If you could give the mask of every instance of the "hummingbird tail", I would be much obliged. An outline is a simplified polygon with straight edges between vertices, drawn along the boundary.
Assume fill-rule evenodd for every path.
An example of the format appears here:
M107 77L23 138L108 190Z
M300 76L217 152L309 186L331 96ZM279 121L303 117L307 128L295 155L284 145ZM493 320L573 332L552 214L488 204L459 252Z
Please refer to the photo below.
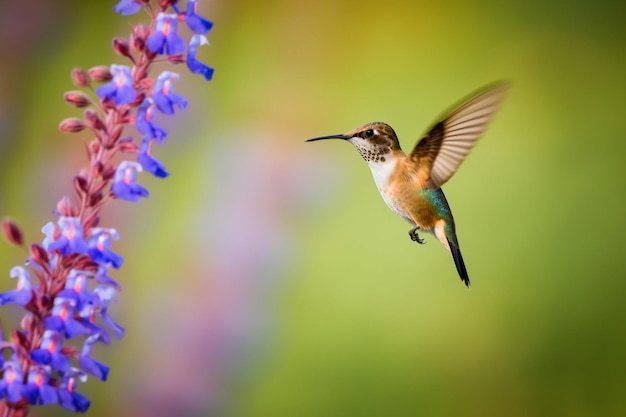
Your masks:
M448 239L448 243L458 272L461 279L468 288L470 287L470 280L468 274L460 249L452 242Z

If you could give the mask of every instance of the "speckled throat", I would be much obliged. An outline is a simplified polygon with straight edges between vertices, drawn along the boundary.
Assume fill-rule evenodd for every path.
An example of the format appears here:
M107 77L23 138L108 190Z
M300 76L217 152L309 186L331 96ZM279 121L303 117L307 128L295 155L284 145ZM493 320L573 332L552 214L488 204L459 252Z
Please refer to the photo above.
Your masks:
M387 156L390 152L390 147L382 145L376 146L363 146L359 144L354 144L356 149L366 162L385 162Z

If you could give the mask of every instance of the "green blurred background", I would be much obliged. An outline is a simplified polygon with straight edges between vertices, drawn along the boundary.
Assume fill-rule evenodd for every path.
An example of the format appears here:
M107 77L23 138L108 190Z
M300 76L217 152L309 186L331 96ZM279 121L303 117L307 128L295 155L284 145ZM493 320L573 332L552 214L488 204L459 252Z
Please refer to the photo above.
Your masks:
M124 339L94 354L112 367L108 383L92 378L79 389L93 400L91 415L179 416L625 416L626 362L624 204L626 137L626 46L625 3L616 1L486 1L436 3L417 1L200 1L200 12L214 21L210 48L201 49L200 58L217 69L210 84L180 68L183 79L175 88L190 99L190 107L176 119L159 118L171 133L165 146L154 151L173 175L164 181L143 175L140 181L152 191L149 199L136 204L117 202L107 208L101 225L118 228L123 238L113 248L127 259L116 277L124 287L110 313L128 329ZM63 118L81 114L63 103L62 93L74 88L69 77L71 68L125 62L111 51L110 38L128 34L128 23L146 19L143 13L126 19L111 13L115 1L2 1L0 8L0 213L18 219L29 241L41 241L41 230L60 197L71 192L70 178L83 164L82 135L61 134L56 127ZM431 235L422 247L407 238L408 225L392 214L380 199L366 165L348 144L336 142L303 143L306 138L346 131L368 121L383 120L393 125L406 151L442 112L477 88L498 79L513 80L512 92L482 140L445 189L457 222L459 237L473 285L468 291L458 279L451 257ZM25 253L2 242L0 246L1 291L12 287L9 268L24 261ZM1 312L5 329L18 324L20 310L5 306ZM35 409L35 415L66 415L57 406Z

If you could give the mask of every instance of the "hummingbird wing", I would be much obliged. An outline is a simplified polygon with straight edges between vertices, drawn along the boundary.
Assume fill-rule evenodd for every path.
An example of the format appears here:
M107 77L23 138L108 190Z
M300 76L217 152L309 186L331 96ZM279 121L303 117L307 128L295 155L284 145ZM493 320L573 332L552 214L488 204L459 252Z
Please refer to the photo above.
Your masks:
M503 99L508 88L503 82L486 87L457 107L442 120L433 126L429 131L416 145L409 156L411 161L417 168L419 177L431 191L435 191L451 178L486 128Z

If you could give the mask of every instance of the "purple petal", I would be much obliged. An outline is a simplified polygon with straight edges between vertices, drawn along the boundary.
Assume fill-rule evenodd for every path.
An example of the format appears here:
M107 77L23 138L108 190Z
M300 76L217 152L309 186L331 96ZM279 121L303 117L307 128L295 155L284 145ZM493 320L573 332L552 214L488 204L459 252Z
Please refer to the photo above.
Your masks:
M197 50L199 46L205 44L209 44L207 40L204 36L200 35L194 35L190 41L190 45L189 52L187 56L186 62L189 69L192 73L199 74L203 75L207 81L211 80L214 70L200 61L196 58Z
M63 321L60 317L56 316L50 316L46 318L45 318L43 322L44 326L45 329L49 330L53 330L59 332L63 332L64 330Z
M78 393L74 392L73 395L74 403L78 412L85 413L89 407L90 405L90 401L85 397Z
M106 325L112 330L118 339L122 338L125 332L125 329L117 323L105 312L103 312L102 315L102 319L105 324Z
M47 384L40 386L39 389L39 397L42 404L50 404L58 402L58 395L56 389Z
M173 105L168 96L164 94L160 92L156 92L153 96L154 104L162 113L167 114L174 114L175 111Z
M35 384L31 383L24 385L22 391L23 397L27 399L30 404L36 404L39 392L38 388Z
M195 58L188 55L186 63L191 73L203 75L206 80L209 81L211 80L213 75L214 69L206 65Z
M189 28L195 33L204 35L208 33L213 26L212 22L198 15L194 14L195 15L188 15L186 18L186 22Z
M11 290L0 294L0 306L10 303L21 305L23 306L29 303L32 297L32 289L26 290Z
M151 173L155 176L161 178L165 178L169 176L169 173L165 169L164 165L158 160L150 155L143 153L138 153L137 161L142 165L145 170Z
M24 398L25 394L25 388L22 383L15 380L7 385L7 399L11 402L17 402Z
M119 269L123 263L124 259L123 257L119 255L108 249L104 249L103 251L93 248L87 252L93 261L99 264L111 263L114 268Z
M50 352L46 349L36 349L32 351L31 350L30 356L31 358L35 363L45 365L50 363L51 361L52 356Z
M116 82L110 82L105 84L97 88L95 92L98 97L102 99L106 97L107 99L111 100L115 95L117 91L117 87L115 83Z
M116 105L128 104L134 101L136 97L136 92L134 88L130 85L123 85L118 88L116 96Z
M141 9L142 5L132 0L121 0L114 8L114 12L118 13L123 16L128 16L137 13Z
M122 183L114 183L112 187L113 193L118 197L124 200L132 202L136 202L140 201L141 197L147 198L149 196L149 192L145 188L138 184L132 184L126 185Z
M95 279L98 283L111 285L112 286L117 290L121 290L121 287L119 283L107 275L107 268L102 266L100 266L100 267L96 275L95 274Z
M87 329L78 321L72 318L66 318L64 325L65 332L66 338L72 338L78 336L83 335L88 333Z
M155 32L149 36L146 42L148 49L154 53L163 54L164 47L165 43L165 35L161 32Z
M149 99L145 99L138 109L135 125L138 131L152 138L156 139L159 144L162 144L167 136L167 132L162 128L153 122L154 116L153 100Z
M142 169L141 165L135 162L124 161L121 162L116 171L114 177L114 182L111 189L118 198L133 202L138 202L143 197L147 198L149 195L148 191L143 187L135 182L137 172L141 171Z
M68 242L70 253L78 253L82 254L87 252L87 246L82 236L76 236Z
M166 95L160 92L153 95L153 99L155 104L160 111L165 114L174 114L175 111L174 106L178 106L178 108L182 110L186 108L188 103L184 97L171 92Z
M52 354L51 363L52 368L53 368L62 372L66 372L70 368L70 364L69 360L66 356L59 352Z
M74 391L69 391L66 389L60 389L58 393L59 399L59 404L63 407L73 412L85 413L90 406L90 401L85 397L78 393Z
M196 13L197 0L188 0L185 16L185 19L188 26L193 32L200 34L207 34L213 25L214 24Z
M167 54L168 56L181 54L185 53L186 43L183 38L176 33L172 31L166 38Z
M106 381L109 371L109 367L95 360L88 356L81 356L79 361L80 367L83 370L90 373L103 381Z

